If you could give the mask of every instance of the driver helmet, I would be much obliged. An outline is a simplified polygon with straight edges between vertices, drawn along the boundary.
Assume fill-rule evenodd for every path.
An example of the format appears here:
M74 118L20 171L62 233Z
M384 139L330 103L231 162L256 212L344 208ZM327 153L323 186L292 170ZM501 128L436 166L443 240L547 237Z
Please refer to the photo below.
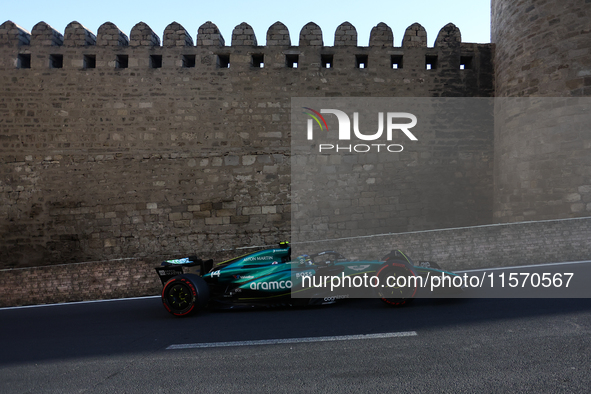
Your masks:
M312 262L310 256L306 254L305 254L297 257L297 261L298 261L300 265L312 265Z

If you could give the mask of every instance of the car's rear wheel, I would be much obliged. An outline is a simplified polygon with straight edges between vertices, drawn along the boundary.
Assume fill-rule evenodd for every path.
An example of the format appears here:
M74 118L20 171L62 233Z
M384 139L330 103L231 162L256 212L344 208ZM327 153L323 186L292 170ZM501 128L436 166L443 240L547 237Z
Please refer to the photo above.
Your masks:
M176 316L187 316L204 307L208 301L209 295L208 287L204 280L200 276L192 274L185 274L173 277L164 285L162 293L162 299L164 306L168 312Z
M384 302L393 306L402 306L411 302L416 294L417 290L417 275L412 268L405 262L401 260L389 260L379 269L376 275L379 279L379 285L377 288L377 296Z

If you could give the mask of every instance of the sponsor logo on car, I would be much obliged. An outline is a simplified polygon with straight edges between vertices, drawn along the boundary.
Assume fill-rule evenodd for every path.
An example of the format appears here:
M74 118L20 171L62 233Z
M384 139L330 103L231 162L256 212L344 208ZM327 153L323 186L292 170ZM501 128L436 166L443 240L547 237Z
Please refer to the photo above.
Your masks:
M258 261L268 261L273 260L273 256L254 256L243 259L245 262Z
M292 282L288 280L289 281L281 281L259 282L252 282L250 285L250 289L253 290L272 290L287 289L291 289L292 285Z
M345 295L337 295L329 297L325 297L324 300L325 302L329 302L334 301L340 299L344 299L349 298L349 295L347 294L343 294Z
M296 273L295 277L298 278L302 277L313 276L315 272L316 271L302 271L304 272L300 272Z
M368 264L366 265L351 265L347 267L350 269L356 271L362 271L366 269L371 266Z
M159 275L167 276L175 276L179 274L179 271L173 270L160 270L158 271Z
M236 279L254 279L254 276L250 275L234 275L232 276Z
M166 260L165 262L169 264L186 264L191 262L192 261L188 258L184 258L180 259Z

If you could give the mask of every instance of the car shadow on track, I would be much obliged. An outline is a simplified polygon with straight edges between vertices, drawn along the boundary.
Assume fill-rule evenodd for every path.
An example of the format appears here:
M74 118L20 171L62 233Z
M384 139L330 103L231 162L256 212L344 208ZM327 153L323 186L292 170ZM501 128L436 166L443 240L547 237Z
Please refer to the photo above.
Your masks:
M409 306L391 307L375 299L345 300L334 305L303 308L284 307L246 310L214 311L205 310L187 318L175 318L165 311L158 297L91 304L73 304L48 307L10 310L0 310L0 330L4 334L0 340L3 355L0 359L0 366L83 357L99 357L162 351L173 344L238 341L287 338L384 333L404 331L436 330L489 323L501 323L538 316L555 316L591 312L591 299L416 299Z

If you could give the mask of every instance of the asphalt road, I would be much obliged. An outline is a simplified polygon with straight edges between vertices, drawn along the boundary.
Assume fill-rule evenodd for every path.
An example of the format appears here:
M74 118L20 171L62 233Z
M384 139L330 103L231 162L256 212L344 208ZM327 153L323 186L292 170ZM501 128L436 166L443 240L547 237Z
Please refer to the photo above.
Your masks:
M417 300L405 308L391 308L377 300L350 300L336 305L307 309L283 309L213 312L206 311L188 318L174 318L165 311L157 298L0 310L0 393L56 393L249 392L451 392L507 392L588 393L591 386L591 299L501 299ZM166 350L170 345L401 332L417 335L386 338L206 348L202 349Z
M293 308L219 312L205 311L193 317L178 319L167 314L158 298L110 301L0 310L0 393L155 392L386 392L509 392L588 393L591 384L591 297L576 299L498 299L474 298L439 300L417 299L409 307L391 308L376 300L348 300L333 306L297 309ZM470 289L469 297L518 295L543 290L555 296L569 295L556 289L532 288L530 279L513 289L508 286L510 272L523 279L523 269L510 268L506 272L506 288L499 287L501 271L469 271L471 275L489 279L492 272L496 282L494 290L487 286ZM591 263L528 268L526 272L575 272L570 290L578 289L574 294L589 293L585 279L591 276Z

